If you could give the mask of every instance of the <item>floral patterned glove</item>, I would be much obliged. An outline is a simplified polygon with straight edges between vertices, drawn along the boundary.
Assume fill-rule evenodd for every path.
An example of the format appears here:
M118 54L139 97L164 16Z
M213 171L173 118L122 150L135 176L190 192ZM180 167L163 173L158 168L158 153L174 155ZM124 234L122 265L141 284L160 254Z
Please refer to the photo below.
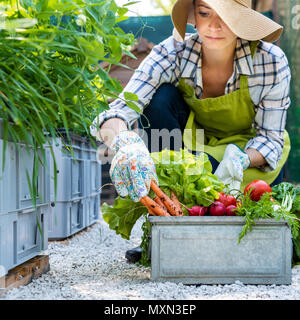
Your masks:
M237 146L234 144L229 144L226 148L223 158L216 170L214 174L218 177L218 179L224 183L227 187L228 191L232 189L240 189L240 186L243 179L243 171L249 167L250 163L250 159L247 153L243 151Z
M119 133L113 140L110 148L116 153L112 160L111 168L109 173L117 191L121 197L129 196L133 201L138 202L140 199L148 194L150 190L150 185L152 178L158 185L158 180L154 163L146 146L140 136L133 131L125 130Z

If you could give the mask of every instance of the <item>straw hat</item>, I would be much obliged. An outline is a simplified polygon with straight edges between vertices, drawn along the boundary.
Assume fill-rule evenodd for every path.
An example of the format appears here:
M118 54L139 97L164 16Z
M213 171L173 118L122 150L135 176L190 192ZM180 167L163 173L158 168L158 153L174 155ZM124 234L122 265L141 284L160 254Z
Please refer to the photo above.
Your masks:
M267 17L251 8L251 0L204 0L219 16L231 30L235 34L240 38L247 40L261 40L269 42L274 42L279 39L283 29L283 27ZM174 27L173 34L176 40L183 41L185 35L187 23L194 26L195 24L193 0L177 0L173 7L171 15Z

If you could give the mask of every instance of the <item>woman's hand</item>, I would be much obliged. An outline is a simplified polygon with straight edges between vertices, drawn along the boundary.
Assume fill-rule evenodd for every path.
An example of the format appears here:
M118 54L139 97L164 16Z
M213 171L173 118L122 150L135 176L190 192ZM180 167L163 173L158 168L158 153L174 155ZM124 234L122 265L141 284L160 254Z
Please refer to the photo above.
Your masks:
M232 189L240 189L240 186L243 179L243 171L249 167L250 163L250 159L248 154L240 149L239 147L234 144L229 144L226 148L223 158L214 174L217 176L220 181L227 185L228 191Z
M116 154L113 159L110 170L110 175L113 182L118 193L121 197L129 196L133 201L137 202L149 193L151 180L154 179L158 185L158 180L155 168L155 165L146 146L140 136L133 131L125 130L119 133L114 139L110 147Z

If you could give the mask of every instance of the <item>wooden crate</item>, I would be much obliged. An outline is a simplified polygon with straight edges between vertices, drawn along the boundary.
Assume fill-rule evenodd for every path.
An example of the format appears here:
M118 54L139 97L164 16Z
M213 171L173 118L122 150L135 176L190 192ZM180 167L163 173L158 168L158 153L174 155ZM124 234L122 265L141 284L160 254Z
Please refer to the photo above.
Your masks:
M12 269L4 276L0 280L0 293L6 292L8 290L29 284L32 280L37 278L41 276L42 274L46 273L50 270L49 257L48 255L39 255Z

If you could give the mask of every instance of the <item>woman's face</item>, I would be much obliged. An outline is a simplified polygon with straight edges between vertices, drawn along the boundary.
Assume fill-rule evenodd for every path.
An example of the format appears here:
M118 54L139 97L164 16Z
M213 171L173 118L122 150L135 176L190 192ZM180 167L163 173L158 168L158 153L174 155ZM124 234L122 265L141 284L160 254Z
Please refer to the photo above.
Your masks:
M236 41L237 37L228 27L212 8L204 1L200 0L195 0L195 14L196 28L200 37L203 42L203 46L207 48L216 50L225 49L232 46Z

